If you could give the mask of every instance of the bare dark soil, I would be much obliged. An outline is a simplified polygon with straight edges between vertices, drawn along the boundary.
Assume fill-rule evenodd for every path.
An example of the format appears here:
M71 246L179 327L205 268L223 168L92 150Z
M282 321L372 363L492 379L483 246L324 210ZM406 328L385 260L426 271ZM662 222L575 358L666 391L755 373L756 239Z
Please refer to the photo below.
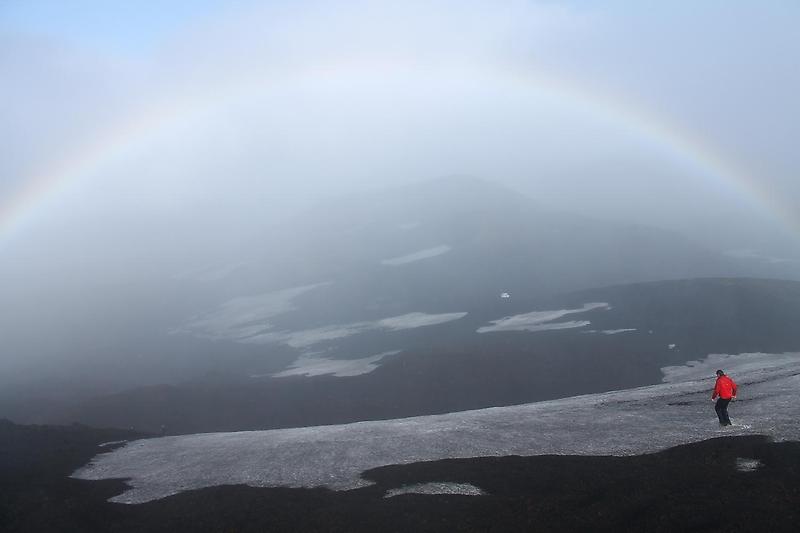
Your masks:
M223 532L320 531L352 532L497 531L796 531L800 513L800 443L772 443L761 437L724 437L644 456L616 457L539 456L462 459L383 467L364 473L375 485L347 492L334 492L324 489L269 489L240 486L225 486L192 491L142 505L113 504L105 501L125 488L123 480L94 482L69 479L68 475L102 449L98 443L134 437L130 432L94 429L83 426L58 427L22 426L0 421L0 532ZM486 496L411 495L383 498L388 489L428 481L471 483L486 491ZM764 466L752 472L738 472L735 461L739 458L759 459Z

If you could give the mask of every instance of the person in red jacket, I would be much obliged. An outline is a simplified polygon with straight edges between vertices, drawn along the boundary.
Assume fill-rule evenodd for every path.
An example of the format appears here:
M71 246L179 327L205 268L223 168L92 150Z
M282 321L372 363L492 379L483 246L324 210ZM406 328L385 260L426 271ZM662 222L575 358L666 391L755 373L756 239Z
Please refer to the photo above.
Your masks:
M712 401L716 400L715 409L721 426L729 426L731 423L727 409L730 402L736 398L737 390L737 386L735 382L721 370L716 370L717 377L715 387L711 397Z

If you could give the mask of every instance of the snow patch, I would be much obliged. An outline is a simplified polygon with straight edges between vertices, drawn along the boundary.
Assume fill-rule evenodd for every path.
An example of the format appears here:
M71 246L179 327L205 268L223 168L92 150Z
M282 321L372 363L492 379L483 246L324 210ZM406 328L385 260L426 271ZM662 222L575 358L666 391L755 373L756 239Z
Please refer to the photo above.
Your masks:
M538 311L506 317L491 322L492 325L480 327L476 332L481 333L511 331L526 331L533 332L577 328L588 326L592 323L586 320L559 322L552 322L567 315L582 313L597 309L610 309L610 305L606 303L586 303L581 308L546 311Z
M623 329L618 329L602 330L601 333L607 335L614 335L622 333L633 332L637 331L637 328L621 328Z
M744 353L740 354L711 354L699 361L695 360L687 361L684 365L674 366L668 366L661 368L663 383L673 383L697 380L716 380L716 369L722 369L737 381L737 375L745 374L755 376L764 373L769 373L775 370L795 363L798 358L798 353L769 354L765 353Z
M449 252L452 248L446 244L418 251L410 254L382 260L380 264L390 266L396 266L410 263L438 256Z
M396 331L436 325L453 321L458 320L466 316L467 312L462 312L438 314L428 314L416 312L380 320L377 323L378 327L392 331Z
M622 329L618 329L598 330L586 330L581 333L588 334L595 334L614 335L623 333L632 332L638 331L637 328L626 328Z
M483 490L471 484L446 482L432 482L428 483L411 485L389 490L384 497L388 498L406 494L441 495L439 494L452 495L480 496L485 494Z
M255 344L284 343L295 348L307 348L321 343L339 339L375 330L398 331L442 324L463 318L468 313L464 312L433 314L416 312L377 320L336 325L331 325L291 332L284 331L280 332L268 331L239 340L243 342Z
M269 320L274 317L294 310L293 300L303 294L331 283L320 283L251 296L235 298L221 305L216 311L190 319L184 326L173 331L173 333L187 332L203 338L208 338L214 340L236 340L245 339L271 328Z
M800 353L788 354L751 354L744 356L718 356L686 368L689 372L670 371L666 383L638 388L528 404L437 415L302 428L173 436L134 441L109 453L99 455L73 474L74 478L91 480L129 478L129 490L111 499L123 503L143 503L188 490L225 484L244 484L257 487L326 487L336 490L348 490L369 485L360 473L381 466L454 458L518 455L572 454L577 455L628 455L648 453L717 436L717 419L708 399L714 379L695 380L696 375L709 377L702 364L715 365L720 357L726 361L747 400L731 407L731 416L746 426L727 428L729 435L763 434L777 440L800 440L800 407L795 400L800 384Z
M736 467L737 471L742 472L751 472L755 471L763 466L763 463L759 459L745 458L736 458Z
M255 344L284 343L292 347L300 349L310 347L317 344L344 338L358 334L371 329L371 324L367 322L362 322L343 325L334 325L326 326L293 332L272 332L264 333L248 338L245 342Z
M125 440L119 440L115 441L111 441L102 443L97 446L99 447L107 447L115 445L127 443L129 441Z
M347 377L360 375L372 372L379 366L379 362L386 357L398 354L401 350L385 352L364 358L345 360L324 358L304 355L292 364L290 368L276 374L272 377L305 376L315 376L331 374L336 377Z

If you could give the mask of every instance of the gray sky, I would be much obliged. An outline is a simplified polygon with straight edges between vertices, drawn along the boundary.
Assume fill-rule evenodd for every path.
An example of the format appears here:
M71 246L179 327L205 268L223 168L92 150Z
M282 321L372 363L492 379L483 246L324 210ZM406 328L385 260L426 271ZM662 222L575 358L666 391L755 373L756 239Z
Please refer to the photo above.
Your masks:
M531 2L519 1L369 2L199 2L138 2L135 8L87 0L71 2L9 0L0 5L0 67L3 73L0 133L5 155L0 160L0 247L8 260L29 271L33 257L46 258L47 268L83 270L103 256L106 270L144 253L167 262L218 242L230 246L249 232L259 234L276 219L328 195L461 173L497 180L532 195L546 206L679 229L723 246L772 247L798 237L800 226L793 208L800 200L795 143L800 122L797 24L800 7L796 2Z

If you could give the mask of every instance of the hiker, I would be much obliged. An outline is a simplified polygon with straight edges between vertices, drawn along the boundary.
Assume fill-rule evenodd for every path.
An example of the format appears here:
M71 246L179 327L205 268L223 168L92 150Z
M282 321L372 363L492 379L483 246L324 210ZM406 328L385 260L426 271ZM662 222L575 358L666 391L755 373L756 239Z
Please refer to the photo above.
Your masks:
M720 369L716 371L717 378L713 393L711 397L712 401L716 400L715 409L721 426L730 426L731 422L727 411L728 405L731 401L736 398L737 390L737 386L735 382Z

